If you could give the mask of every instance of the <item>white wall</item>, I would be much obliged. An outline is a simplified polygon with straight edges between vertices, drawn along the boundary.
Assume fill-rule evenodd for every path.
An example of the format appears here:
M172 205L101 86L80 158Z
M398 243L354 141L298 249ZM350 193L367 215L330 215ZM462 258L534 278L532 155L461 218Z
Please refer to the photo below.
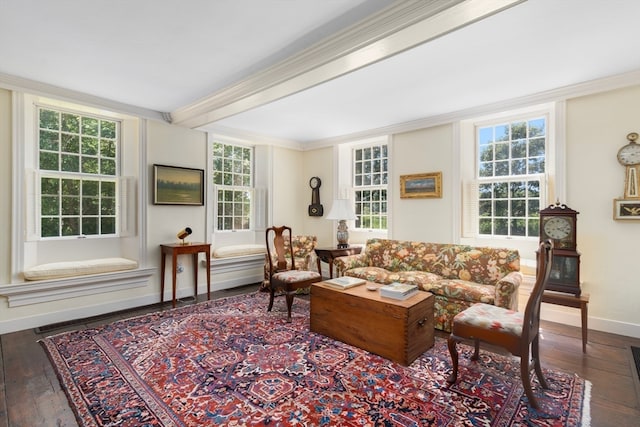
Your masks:
M303 234L307 207L310 202L310 190L304 169L304 158L302 152L274 146L273 151L272 176L272 187L270 200L272 204L272 217L268 226L279 226L286 225L292 228L294 234Z
M302 175L300 180L303 185L301 189L302 197L302 201L305 202L303 216L304 220L303 225L304 234L313 235L317 236L318 242L318 247L331 247L337 244L335 237L336 234L337 222L325 219L331 208L334 197L334 181L333 150L330 146L326 148L309 151L304 153ZM320 201L323 206L323 217L313 217L308 215L308 205L311 204L311 189L309 185L309 179L314 176L321 178L320 197Z
M640 315L638 309L640 298L640 253L638 246L640 239L640 221L613 221L613 199L622 197L624 188L624 167L617 162L616 152L628 142L626 138L627 133L640 131L640 86L627 88L574 99L567 101L567 146L566 153L567 205L580 212L577 223L578 249L581 253L581 274L583 291L591 294L589 307L590 327L617 332L627 335L640 336Z
M455 179L453 175L453 125L444 125L417 131L394 135L390 157L392 163L389 183L393 188L391 207L391 238L405 240L416 240L432 242L452 242L454 233L454 219L452 213L454 192L452 187ZM400 175L426 173L442 172L442 198L416 199L400 199Z
M147 131L147 140L148 186L152 188L153 164L159 164L200 169L207 171L207 141L205 133L158 122L149 121ZM159 266L161 258L159 245L165 243L178 243L176 233L187 226L191 228L193 232L186 240L192 242L210 242L207 233L206 200L204 206L152 205L153 191L149 191L147 203L147 234L148 262L152 265ZM178 261L184 265L184 272L177 276L177 287L187 292L193 292L193 266L189 256L181 256ZM165 279L165 299L171 295L166 291L171 285L171 268L166 268ZM199 283L206 287L206 271L202 266L198 266ZM159 296L160 280L158 275L154 281L154 288ZM209 174L205 172L205 180L209 180ZM204 259L204 254L200 254L198 259Z

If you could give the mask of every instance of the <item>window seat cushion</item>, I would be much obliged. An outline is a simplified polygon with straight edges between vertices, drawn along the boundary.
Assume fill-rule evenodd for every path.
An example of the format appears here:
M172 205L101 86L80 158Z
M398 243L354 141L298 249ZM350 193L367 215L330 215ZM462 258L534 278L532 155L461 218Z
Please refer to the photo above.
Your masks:
M213 251L213 258L223 258L243 256L257 254L262 254L266 253L266 249L264 245L256 244L243 244L239 245L235 245L225 246L218 248Z
M137 261L124 258L101 258L99 259L92 259L80 261L68 261L43 264L32 267L23 272L25 279L31 281L40 280L44 280L102 273L125 270L137 269L138 265Z

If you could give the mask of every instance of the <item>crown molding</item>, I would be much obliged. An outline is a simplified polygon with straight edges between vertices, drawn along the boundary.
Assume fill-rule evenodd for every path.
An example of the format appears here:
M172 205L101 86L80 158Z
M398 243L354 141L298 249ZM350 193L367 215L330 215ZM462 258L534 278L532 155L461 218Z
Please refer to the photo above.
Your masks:
M84 93L24 78L2 73L0 73L0 87L10 90L29 93L35 95L58 99L74 103L79 103L96 108L105 109L115 112L151 119L165 121L164 113L110 100Z
M254 133L248 131L231 128L218 125L208 126L205 131L214 139L217 137L236 142L252 145L265 145L276 146L296 150L303 151L305 148L303 143L297 141L279 138L276 138Z
M526 0L457 0L431 1L413 0L409 1L397 1L387 8L365 20L330 37L275 65L253 75L236 84L217 92L194 103L171 112L172 123L192 128L197 128L285 97L331 80L399 53L511 7Z
M565 101L570 99L633 86L640 85L640 69L630 72L584 82L520 97L438 115L363 131L305 143L305 150L311 150L373 137L408 132L478 117L485 115L551 102Z

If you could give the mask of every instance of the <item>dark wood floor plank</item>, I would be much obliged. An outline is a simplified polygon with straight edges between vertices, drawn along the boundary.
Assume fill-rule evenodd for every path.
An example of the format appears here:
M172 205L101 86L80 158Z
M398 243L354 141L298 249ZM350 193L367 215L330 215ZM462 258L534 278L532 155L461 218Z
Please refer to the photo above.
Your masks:
M8 418L6 402L6 384L4 375L5 367L2 346L2 342L0 339L0 385L2 386L0 389L0 427L8 427Z
M62 426L78 426L65 394L61 389L53 368L37 339L41 338L31 330L2 335L3 359L5 365L6 403L8 410L8 423L9 427Z
M542 322L541 359L544 368L573 372L591 382L591 423L593 427L625 426L640 425L640 384L630 349L631 345L640 346L640 339L594 331L589 331L589 342L586 355L582 351L581 328L549 322ZM20 427L53 426L76 427L77 423L64 392L61 388L54 370L38 340L45 336L88 327L95 327L114 321L145 314L153 311L170 309L172 304L154 305L67 325L41 333L28 330L0 336L0 379L4 386L0 391L0 427ZM252 286L213 292L212 299L256 291L258 286ZM187 299L178 303L179 306L194 303L195 299ZM449 335L436 330L436 335L445 338ZM205 295L199 295L197 301L206 301ZM505 354L502 350L483 348ZM265 311L269 295L265 294Z

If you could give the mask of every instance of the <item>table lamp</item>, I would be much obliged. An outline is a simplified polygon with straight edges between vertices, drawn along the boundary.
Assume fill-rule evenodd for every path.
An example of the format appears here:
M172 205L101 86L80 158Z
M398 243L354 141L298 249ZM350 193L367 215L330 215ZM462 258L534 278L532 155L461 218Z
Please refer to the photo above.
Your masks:
M338 220L339 222L337 229L337 234L338 248L349 248L348 239L349 239L348 228L346 224L346 220L353 220L357 219L350 200L348 199L335 199L330 211L325 219L334 220Z
M184 239L190 235L191 233L192 235L192 229L189 227L185 227L185 228L181 230L177 233L177 237L182 240L181 244L183 245L187 245L190 243L185 243Z

